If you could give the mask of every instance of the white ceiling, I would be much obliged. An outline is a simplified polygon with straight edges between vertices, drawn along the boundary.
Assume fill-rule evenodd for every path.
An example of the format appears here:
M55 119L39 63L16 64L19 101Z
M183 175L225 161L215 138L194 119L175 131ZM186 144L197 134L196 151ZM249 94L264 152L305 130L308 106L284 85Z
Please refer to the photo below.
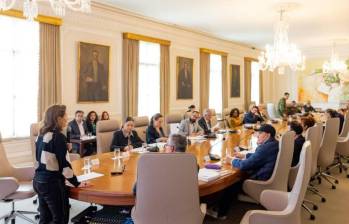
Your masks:
M233 41L245 43L254 46L262 48L268 43L272 43L273 39L273 26L279 17L274 8L276 3L281 1L271 0L102 0L117 7L168 23L174 24L200 31L206 32L218 37ZM347 39L348 41L342 44L349 46L349 0L294 0L300 4L300 8L286 14L290 25L290 31L289 33L290 41L295 43L301 48L309 51L323 47L327 47L331 45L333 39Z

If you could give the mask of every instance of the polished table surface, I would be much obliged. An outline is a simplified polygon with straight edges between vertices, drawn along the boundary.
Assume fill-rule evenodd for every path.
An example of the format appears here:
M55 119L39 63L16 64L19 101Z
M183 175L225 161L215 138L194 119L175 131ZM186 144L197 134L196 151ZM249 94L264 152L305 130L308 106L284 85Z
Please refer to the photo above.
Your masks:
M70 197L77 200L104 205L133 205L135 201L133 193L133 186L136 180L137 164L140 154L131 152L129 157L122 160L126 166L124 173L121 175L111 175L110 172L114 166L113 153L105 153L89 157L92 159L98 158L101 164L93 166L91 171L104 174L104 176L90 180L92 186L85 188L70 188ZM251 147L256 140L253 134L253 130L239 127L237 133L229 134L225 134L225 140L222 135L218 134L216 139L210 139L196 143L192 142L187 148L187 152L195 155L198 163L201 168L205 165L204 157L210 153L220 155L223 161L227 152L231 153L235 146L240 146ZM217 162L212 161L212 163L222 164L222 170L228 170L228 173L222 176L217 180L209 182L205 182L199 181L199 188L200 196L206 196L222 190L240 180L242 176L242 172L228 164L226 164L222 161ZM84 159L80 159L72 162L73 169L75 174L79 175L83 174ZM272 125L276 128L278 133L285 131L287 126L286 122L281 122Z

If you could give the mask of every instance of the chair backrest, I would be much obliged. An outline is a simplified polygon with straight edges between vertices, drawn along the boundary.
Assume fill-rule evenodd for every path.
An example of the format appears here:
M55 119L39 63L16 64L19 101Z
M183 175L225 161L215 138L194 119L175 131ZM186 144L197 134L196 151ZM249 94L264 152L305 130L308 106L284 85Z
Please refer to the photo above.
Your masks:
M269 180L267 182L271 183L271 189L285 191L287 191L288 181L289 172L291 165L294 148L294 140L295 134L293 131L289 131L285 133L284 133L281 138L279 144L279 150L273 173Z
M97 122L96 129L97 150L97 153L103 153L108 152L110 151L110 147L112 142L113 134L116 130L120 129L120 122L117 120L102 120Z
M272 103L267 103L267 116L271 119L276 119L280 117L277 112L274 104Z
M305 137L306 141L310 141L311 144L312 158L311 175L315 175L315 174L317 171L317 163L320 146L321 141L323 132L323 129L322 124L316 124L315 126L311 127L307 130L306 135Z
M8 160L4 146L2 142L1 132L0 135L0 162L1 166L0 173L0 177L13 177L14 172L13 167Z
M136 202L132 212L132 218L136 224L179 224L198 224L203 222L204 215L201 213L199 200L197 163L196 158L191 153L148 153L141 156L138 162L137 171L137 179Z
M343 126L341 132L339 136L342 137L346 137L349 133L349 115L347 114L346 113Z
M300 156L299 164L300 164L295 183L290 193L288 206L285 210L293 211L294 215L294 216L298 216L300 221L302 203L306 193L310 178L311 174L312 154L311 145L310 141L306 141L303 146L302 149Z
M172 127L174 131L176 128L173 127L177 127L177 131L180 123L183 118L182 114L180 113L171 113L173 114L168 114L165 118L166 128L166 132L168 135L172 134L171 131L171 127Z
M36 160L36 148L35 144L36 140L39 135L39 132L40 128L39 123L34 123L30 125L30 140L32 155L34 164Z
M146 116L143 116L139 117L134 117L134 129L142 140L145 142L146 142L146 130L149 124L149 118Z
M339 122L339 118L329 118L326 122L326 124L325 128L320 147L318 159L318 167L319 165L322 169L326 168L332 164L334 160L337 141L338 136Z

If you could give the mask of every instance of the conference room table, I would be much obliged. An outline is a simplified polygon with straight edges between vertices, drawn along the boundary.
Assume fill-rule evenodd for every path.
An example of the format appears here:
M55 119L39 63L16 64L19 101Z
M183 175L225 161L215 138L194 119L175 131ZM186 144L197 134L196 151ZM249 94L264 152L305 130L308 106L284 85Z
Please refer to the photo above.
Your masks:
M130 153L129 157L122 158L125 165L125 169L122 175L111 175L111 170L113 169L115 160L112 159L114 155L112 152L110 153L97 154L89 158L99 160L99 165L92 166L91 172L101 173L103 176L90 180L91 186L87 188L70 188L70 198L86 202L107 205L121 206L134 205L135 199L133 192L133 186L136 181L137 175L137 162L141 154L137 153ZM213 194L224 189L241 180L244 174L239 170L234 168L229 164L225 164L225 158L227 153L233 154L234 147L239 146L249 148L256 147L256 137L253 129L249 129L241 126L236 129L236 133L217 134L217 138L213 139L209 139L202 141L192 141L187 148L187 153L191 153L195 155L199 166L202 169L207 162L207 156L209 153L219 155L222 159L219 161L209 161L209 163L216 163L222 165L222 175L216 180L208 182L199 181L199 192L201 197ZM80 175L84 174L84 158L72 162L72 166L75 174ZM272 124L275 128L278 134L287 130L287 122L283 121L279 121L278 123Z

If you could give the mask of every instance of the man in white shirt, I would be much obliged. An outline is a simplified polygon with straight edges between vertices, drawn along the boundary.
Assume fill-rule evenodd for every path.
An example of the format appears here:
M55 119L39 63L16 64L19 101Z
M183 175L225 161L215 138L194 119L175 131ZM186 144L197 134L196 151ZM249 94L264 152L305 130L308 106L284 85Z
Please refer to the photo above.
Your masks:
M202 129L203 129L205 134L207 135L212 133L218 131L219 128L218 123L214 126L212 128L212 111L210 109L206 109L203 114L203 118L202 116L201 119L199 119L198 123Z

